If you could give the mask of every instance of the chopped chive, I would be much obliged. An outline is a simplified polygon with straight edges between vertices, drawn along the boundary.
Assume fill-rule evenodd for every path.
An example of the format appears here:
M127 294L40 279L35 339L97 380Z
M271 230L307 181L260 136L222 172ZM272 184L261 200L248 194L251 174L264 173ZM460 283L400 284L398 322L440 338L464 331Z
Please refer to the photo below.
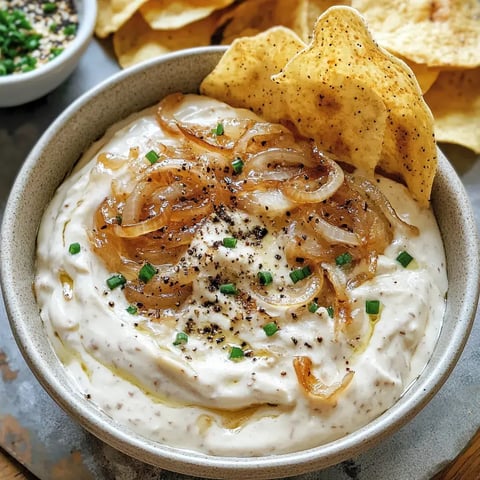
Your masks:
M380 301L376 300L366 300L365 305L366 313L370 315L376 315L379 313L380 309Z
M57 30L58 26L58 24L54 22L49 26L49 31L51 32L55 32Z
M30 35L27 39L25 43L25 48L26 46L27 50L32 51L38 48L40 41L41 35L35 34L34 35Z
M233 237L224 237L222 241L223 246L227 248L235 248L237 243L237 239Z
M242 358L246 355L245 354L242 348L236 346L232 346L230 351L229 358L233 360L237 360Z
M129 314L133 315L137 314L137 307L133 305L129 305L126 309L126 310Z
M241 158L237 157L232 161L232 167L235 174L239 174L241 173L243 169L244 163Z
M319 306L315 301L312 301L308 306L308 311L312 313L314 313L318 310Z
M335 260L336 264L336 265L341 266L347 265L351 263L353 258L351 254L349 252L345 252L345 253L338 255Z
M257 274L259 282L259 283L264 286L269 284L272 283L273 279L273 278L272 274L268 271L261 271Z
M301 269L304 277L305 278L311 275L311 270L309 266L306 266Z
M79 253L81 248L79 243L77 242L76 242L69 245L69 249L68 250L70 254L74 255Z
M269 322L263 326L263 329L265 333L267 336L271 336L275 334L278 330L278 327L276 323L274 322Z
M160 158L158 154L153 150L150 150L145 156L150 163L152 164L156 163L159 159Z
M218 136L220 136L224 134L224 127L222 123L218 123L215 129L213 129L212 133Z
M75 34L77 29L76 26L77 25L71 24L64 27L63 32L66 36L74 35Z
M107 286L112 290L125 284L126 282L126 278L121 274L117 274L112 276L106 280Z
M302 271L302 269L299 269L292 271L289 275L293 283L296 283L304 278Z
M173 343L174 346L184 345L184 344L188 343L188 336L186 333L182 332L178 332Z
M56 11L57 9L57 7L55 3L51 2L46 2L48 3L44 3L42 7L45 14L46 13L52 13Z
M220 285L220 292L227 295L232 294L237 294L237 290L235 285L232 283L226 283L228 284L224 284Z
M397 261L405 268L410 264L413 259L413 258L408 252L404 251L402 251L396 258Z
M115 218L118 225L121 225L122 223L122 221L123 219L121 215L117 215Z
M304 279L310 275L312 274L311 269L307 266L291 271L289 275L293 283L297 283L299 281Z
M157 272L156 268L152 265L149 263L145 263L142 267L139 272L138 277L143 283L148 283L153 277Z
M53 59L60 55L64 50L64 49L59 47L55 47L50 50L50 59Z
M334 310L333 306L329 306L327 307L326 308L327 312L331 319L332 318L334 317Z

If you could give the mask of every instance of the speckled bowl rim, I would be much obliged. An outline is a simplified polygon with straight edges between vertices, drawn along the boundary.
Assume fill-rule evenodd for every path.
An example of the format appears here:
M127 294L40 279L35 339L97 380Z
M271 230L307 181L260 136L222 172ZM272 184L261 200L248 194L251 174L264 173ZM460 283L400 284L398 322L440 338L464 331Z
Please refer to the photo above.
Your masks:
M67 62L71 58L84 49L91 38L95 27L97 12L97 4L96 0L74 0L80 18L79 27L75 36L71 43L65 48L64 52L46 64L29 72L27 72L17 75L8 75L0 77L0 88L5 88L13 84L27 84L39 78L47 76L60 65Z
M434 184L432 202L442 234L448 241L448 266L450 284L445 321L437 346L427 367L415 383L394 406L366 426L329 444L294 453L248 458L211 456L167 446L148 440L118 424L92 405L74 388L48 342L39 317L32 290L35 238L41 211L32 210L32 205L43 207L86 147L101 134L110 123L155 102L165 94L172 91L195 92L200 81L216 64L224 51L225 47L204 47L177 52L122 71L88 92L67 108L43 135L26 160L16 179L6 206L1 233L1 279L4 298L12 330L21 351L32 371L53 399L85 428L108 444L137 459L176 472L210 478L278 478L320 469L358 455L398 429L417 414L435 394L446 380L459 358L472 327L479 294L480 274L479 255L469 255L469 262L461 262L461 269L454 260L464 257L465 252L480 252L475 218L463 185L445 156L439 150L439 169ZM57 151L65 135L76 154L67 155L62 166L54 173L49 171L52 165L59 165L62 160ZM123 102L112 117L104 103L120 97ZM94 112L97 126L88 123ZM33 188L35 197L27 199ZM155 91L147 93L149 87Z

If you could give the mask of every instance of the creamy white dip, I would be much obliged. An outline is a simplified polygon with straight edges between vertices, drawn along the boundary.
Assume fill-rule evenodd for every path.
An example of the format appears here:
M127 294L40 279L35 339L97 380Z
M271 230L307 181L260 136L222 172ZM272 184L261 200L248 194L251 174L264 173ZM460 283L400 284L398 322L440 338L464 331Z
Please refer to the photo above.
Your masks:
M294 319L289 308L266 307L263 315L245 316L236 297L211 290L211 280L219 269L236 280L237 289L247 289L260 268L275 272L275 283L287 278L291 268L287 265L274 234L252 241L247 232L263 225L260 217L237 211L229 212L230 220L207 221L197 233L189 249L188 260L199 267L199 278L194 282L192 297L181 317L161 322L126 312L129 305L121 288L109 290L105 280L112 275L91 249L88 233L92 228L94 211L110 192L112 178L122 179L126 166L112 171L96 160L102 151L128 157L130 148L137 147L142 158L156 142L171 142L156 120L152 108L114 127L89 151L69 178L62 184L45 213L38 237L37 269L34 287L46 330L61 361L82 392L103 411L128 428L161 443L217 455L251 456L289 452L320 445L352 432L384 412L397 401L429 361L442 323L447 285L444 251L437 224L431 211L418 206L404 186L382 178L378 183L400 217L421 230L417 237L395 230L393 242L379 258L376 277L349 291L353 317L364 342L354 348L334 331L334 322L322 305L314 314L306 309ZM297 356L309 356L316 376L328 385L341 381L347 371L355 371L352 381L333 403L311 405L300 387L291 361ZM218 102L190 96L182 116L213 126L227 115L251 115L244 111L234 112ZM230 347L243 344L257 354L234 361L229 358ZM365 312L365 301L377 298L383 307L376 323ZM202 335L191 334L186 345L173 345L177 332L193 330L202 329ZM266 315L282 327L273 335L268 337L262 327ZM413 267L404 268L395 258L404 249L414 257ZM224 237L242 236L250 241L239 241L235 249L218 246ZM69 245L78 242L81 248L79 254L69 254Z

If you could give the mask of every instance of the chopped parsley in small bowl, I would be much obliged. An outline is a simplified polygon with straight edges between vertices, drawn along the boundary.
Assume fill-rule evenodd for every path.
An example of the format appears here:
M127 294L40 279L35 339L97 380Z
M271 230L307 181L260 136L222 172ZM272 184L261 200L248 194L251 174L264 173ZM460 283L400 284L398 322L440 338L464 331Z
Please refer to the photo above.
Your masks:
M41 0L0 0L0 107L14 106L26 103L47 94L65 80L75 67L88 44L92 34L96 17L96 2L92 0L63 0L52 2Z

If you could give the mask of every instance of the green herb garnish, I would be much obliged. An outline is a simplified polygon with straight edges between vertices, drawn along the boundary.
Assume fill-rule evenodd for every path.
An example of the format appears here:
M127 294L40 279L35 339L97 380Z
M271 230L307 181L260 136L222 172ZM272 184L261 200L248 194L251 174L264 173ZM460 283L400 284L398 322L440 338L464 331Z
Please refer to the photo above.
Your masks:
M228 283L226 284L221 284L219 288L221 293L228 295L234 295L238 293L236 287L233 283Z
M224 237L222 241L223 246L227 248L235 248L237 243L237 239L233 237Z
M308 306L308 310L309 312L314 313L319 309L319 305L314 301L312 301Z
M145 263L141 268L138 274L138 278L144 283L148 283L153 277L157 272L156 268L152 265L149 263Z
M378 300L367 300L365 303L365 309L367 314L372 315L378 315L378 314L380 310L380 301Z
M26 72L34 69L37 62L30 56L30 52L38 48L42 35L33 30L32 26L23 12L17 9L12 11L4 9L0 11L0 75L7 75L16 72Z
M63 30L64 35L68 36L75 35L77 29L76 25L72 24L65 26Z
M259 283L264 286L269 284L272 283L273 279L273 278L272 274L268 271L261 271L257 274L259 282Z
M396 257L396 261L397 261L405 268L410 264L413 259L413 258L408 252L404 251L403 251Z
M145 156L150 163L152 164L156 163L159 159L160 158L158 154L153 150L150 150Z
M218 123L215 129L213 129L212 133L217 136L220 136L224 134L224 127L222 123Z
M184 345L184 344L188 343L188 336L186 333L182 332L178 332L173 343L174 346Z
M137 307L133 305L129 305L126 309L126 310L129 314L133 315L137 314Z
M63 53L64 49L60 47L52 47L50 51L50 58L51 60L57 57L62 53Z
M112 290L118 287L123 286L126 282L126 278L121 274L115 274L106 280L107 286Z
M244 163L241 158L237 157L232 161L232 167L233 171L235 174L239 174L241 173L243 169Z
M293 283L297 283L299 281L304 279L310 275L311 275L311 271L309 267L307 266L291 271L289 275Z
M279 329L277 324L274 322L269 322L263 326L263 329L265 333L267 336L271 336L275 334Z
M236 346L232 346L230 351L229 358L233 360L238 360L244 357L246 355L245 354L242 348Z
M52 13L56 11L57 10L57 6L55 3L51 2L47 2L42 5L43 11L45 13Z
M338 255L335 260L336 264L336 265L341 266L347 265L351 263L353 258L351 254L349 252L345 252L345 253Z
M79 253L81 248L79 243L77 242L76 242L69 245L69 249L68 250L70 254L74 255Z

